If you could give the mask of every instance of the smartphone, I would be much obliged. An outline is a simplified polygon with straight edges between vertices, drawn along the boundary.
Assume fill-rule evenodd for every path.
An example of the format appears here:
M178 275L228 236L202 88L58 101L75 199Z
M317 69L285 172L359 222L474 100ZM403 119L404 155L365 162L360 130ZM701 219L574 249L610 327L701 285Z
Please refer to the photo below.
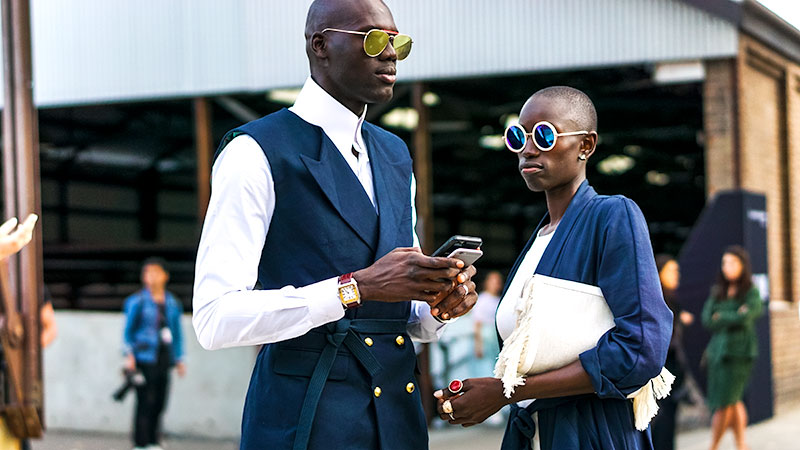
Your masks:
M482 244L482 239L479 237L458 235L454 235L448 239L445 243L434 252L431 256L440 257L448 256L458 249L470 249L475 250L479 249Z
M483 254L482 250L478 249L462 248L458 248L448 255L449 258L455 258L460 260L465 263L465 268L468 267L478 260Z

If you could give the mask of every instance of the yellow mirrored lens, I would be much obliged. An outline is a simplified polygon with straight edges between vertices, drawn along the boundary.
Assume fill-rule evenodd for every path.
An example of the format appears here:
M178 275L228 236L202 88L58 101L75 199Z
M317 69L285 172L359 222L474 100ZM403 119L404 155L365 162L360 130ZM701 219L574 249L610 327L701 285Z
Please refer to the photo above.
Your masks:
M399 34L394 37L393 46L396 52L398 60L402 60L406 58L409 54L411 50L412 44L412 40L410 36L401 34Z
M381 54L386 47L389 41L389 36L386 32L379 30L372 30L365 36L364 49L367 55L371 57L375 57Z

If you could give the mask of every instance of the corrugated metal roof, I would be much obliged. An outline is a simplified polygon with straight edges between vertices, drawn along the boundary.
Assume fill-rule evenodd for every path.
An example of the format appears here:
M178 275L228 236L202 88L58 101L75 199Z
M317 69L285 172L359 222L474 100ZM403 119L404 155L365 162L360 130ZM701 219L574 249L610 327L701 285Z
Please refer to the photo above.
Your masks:
M51 106L261 90L300 85L308 72L303 39L304 18L310 1L248 0L225 2L214 0L118 0L85 0L55 1L34 0L32 9L34 62L35 100L39 106ZM678 0L388 0L399 28L415 37L413 56L399 65L401 80L463 77L634 64L662 61L722 57L736 54L737 26Z

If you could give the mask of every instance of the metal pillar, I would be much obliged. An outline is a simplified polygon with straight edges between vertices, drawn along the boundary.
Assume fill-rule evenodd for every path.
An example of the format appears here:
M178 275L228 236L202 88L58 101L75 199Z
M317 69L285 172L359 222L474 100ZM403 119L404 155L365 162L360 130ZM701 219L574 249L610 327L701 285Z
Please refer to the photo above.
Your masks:
M2 5L2 22L5 101L3 112L3 144L5 216L18 216L22 221L31 211L40 214L38 125L33 100L30 11L30 0L3 0ZM42 436L42 409L43 405L39 324L39 301L43 284L41 226L37 226L31 242L19 254L9 258L10 272L0 269L3 283L4 310L3 343L12 393L11 400L2 408L12 434L20 438ZM11 310L18 305L21 321L21 329L10 328L17 311ZM21 333L21 342L16 342L18 333Z

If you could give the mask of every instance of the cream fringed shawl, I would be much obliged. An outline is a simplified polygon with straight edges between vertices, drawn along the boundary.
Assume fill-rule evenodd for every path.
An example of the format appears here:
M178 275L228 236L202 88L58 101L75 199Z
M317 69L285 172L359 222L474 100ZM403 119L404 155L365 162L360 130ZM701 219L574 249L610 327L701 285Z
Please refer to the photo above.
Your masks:
M542 373L565 366L577 360L581 353L594 347L599 339L610 329L615 326L613 316L599 287L537 274L527 281L515 306L516 326L510 336L505 340L495 368L495 377L502 380L505 397L510 398L516 387L524 384L526 376ZM658 410L657 399L662 399L669 395L675 377L664 367L660 374L627 397L633 401L636 428L643 432Z

